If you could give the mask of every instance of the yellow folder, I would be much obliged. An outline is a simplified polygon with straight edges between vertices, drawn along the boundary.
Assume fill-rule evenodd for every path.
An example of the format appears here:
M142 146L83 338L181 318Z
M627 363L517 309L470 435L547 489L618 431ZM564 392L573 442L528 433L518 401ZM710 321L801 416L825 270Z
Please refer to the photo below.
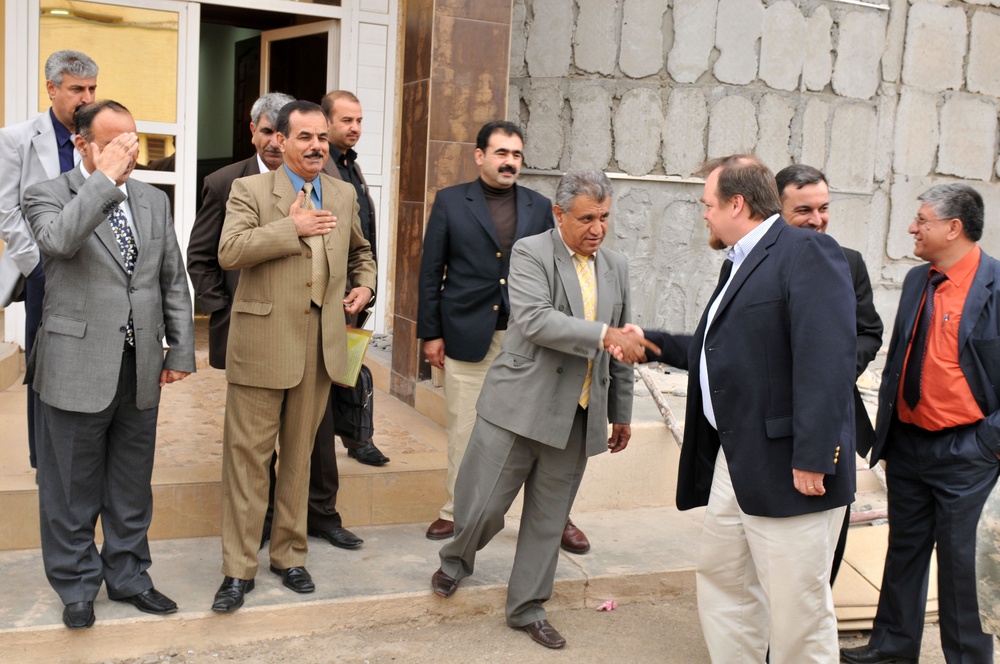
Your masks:
M345 374L332 376L332 382L340 386L352 388L356 385L363 361L373 333L369 330L355 328L347 326L347 362Z

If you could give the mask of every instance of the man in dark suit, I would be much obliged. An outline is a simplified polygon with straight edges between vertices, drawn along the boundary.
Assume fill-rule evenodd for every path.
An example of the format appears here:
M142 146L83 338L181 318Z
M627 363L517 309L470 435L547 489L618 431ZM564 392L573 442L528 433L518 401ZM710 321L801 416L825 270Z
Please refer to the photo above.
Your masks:
M254 156L218 170L205 178L202 205L196 217L188 247L188 269L203 311L210 313L209 342L209 360L212 367L225 370L231 305L239 280L240 270L224 270L219 263L218 251L227 203L234 179L275 170L283 165L283 155L279 147L274 122L281 108L295 99L283 93L269 93L260 97L251 108L251 131L256 152ZM328 406L317 432L310 471L310 482L308 524L309 534L326 539L338 548L351 549L360 547L364 541L345 528L336 507L339 479L333 445L332 412ZM261 547L269 539L273 517L276 454L272 457L268 506L261 538Z
M714 295L693 336L649 332L646 337L664 349L654 358L689 371L686 419L678 476L677 505L682 510L707 505L696 576L699 614L713 662L763 661L769 649L771 663L832 662L837 656L837 626L829 580L833 554L845 512L855 492L853 386L856 357L855 299L844 253L830 236L788 226L778 213L781 207L773 174L754 157L736 155L710 161L702 171L708 174L702 199L712 248L731 248Z
M782 206L781 214L789 225L812 229L825 234L829 221L829 188L824 174L816 168L801 164L794 164L783 169L775 175ZM857 359L855 379L859 378L881 348L883 324L874 306L872 288L867 268L859 251L842 246L849 265L856 301ZM863 457L867 455L874 440L874 429L856 384L854 390L857 453ZM847 510L834 556L831 575L831 585L835 580L844 554L850 519L850 510Z
M25 308L25 327L24 350L26 356L30 355L41 318L45 281L39 250L22 209L22 195L29 186L51 179L74 168L80 158L73 141L75 111L82 105L93 102L97 84L98 66L90 57L78 51L62 50L50 55L45 64L46 89L52 104L48 111L24 122L0 129L0 225L0 237L6 243L0 261L0 307L7 307L15 297L23 296ZM36 468L35 416L36 394L30 383L27 388L27 408L29 461L32 468Z
M913 255L928 262L911 269L905 278L880 390L875 441L871 454L872 463L885 458L888 499L889 540L877 613L869 645L840 651L844 661L865 664L918 661L922 636L931 556L937 544L939 615L942 648L947 662L993 662L993 637L981 630L975 573L975 538L981 510L998 478L1000 445L1000 327L1000 263L979 248L985 216L982 196L966 184L937 184L918 197L922 204L909 229L915 240Z
M155 589L147 571L151 563L147 534L152 514L151 480L159 399L162 387L195 371L192 307L180 251L165 194L147 184L129 179L139 150L133 117L117 102L103 101L85 106L76 113L76 146L83 158L79 166L56 178L30 187L24 194L25 213L43 257L48 287L44 297L43 314L26 381L33 380L39 396L38 443L38 480L43 563L50 583L66 605L62 619L69 629L89 628L94 622L93 604L103 581L111 600L127 602L148 613L164 614L176 611L176 604ZM105 540L99 553L94 542L94 527L100 516Z
M543 604L551 595L562 533L589 457L610 449L613 454L624 449L629 441L634 378L631 366L612 360L606 347L623 347L629 363L644 353L641 339L620 329L629 321L630 290L626 257L600 246L606 236L611 204L611 185L606 175L597 170L568 172L559 183L554 211L560 227L519 241L513 248L509 273L510 326L496 361L490 367L477 404L477 419L457 480L455 502L455 538L440 550L441 567L432 575L432 590L444 598L453 594L461 580L473 573L476 555L504 526L504 515L523 485L524 501L506 608L507 625L526 631L533 640L548 648L562 648L566 640L549 624Z
M362 126L362 108L358 99L353 93L343 90L334 90L324 96L321 105L329 123L330 157L323 171L350 184L356 189L359 208L359 217L364 236L371 246L373 256L377 264L375 206L357 160L358 156L354 148L361 136ZM366 465L381 466L391 461L375 445L372 438L362 441L341 436L341 440L348 451L348 456ZM350 319L348 324L359 328L364 326L374 301L371 301L366 310ZM313 458L314 470L317 463L325 463L316 454ZM331 454L325 464L336 463L335 456ZM332 431L328 439L333 440ZM331 398L335 398L335 394L331 392ZM330 471L336 472L335 466Z
M475 406L489 367L499 352L508 321L510 307L506 282L511 248L515 241L553 228L552 203L540 194L516 184L523 161L523 134L514 123L497 121L484 125L477 135L475 157L480 176L477 180L438 191L425 232L420 271L417 335L423 342L423 354L431 365L443 370L447 408L448 464L446 483L448 499L427 531L428 539L446 539L454 533L454 491L456 476L476 418ZM563 544L576 553L585 553L590 547L583 533L567 522Z

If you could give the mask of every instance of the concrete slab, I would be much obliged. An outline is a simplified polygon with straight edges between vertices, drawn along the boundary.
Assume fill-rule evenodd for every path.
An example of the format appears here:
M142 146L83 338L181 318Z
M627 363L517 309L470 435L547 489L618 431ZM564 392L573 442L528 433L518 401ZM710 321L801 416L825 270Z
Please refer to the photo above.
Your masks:
M9 662L85 662L127 657L169 648L196 648L313 633L343 627L376 627L395 624L435 624L445 619L487 613L502 615L506 585L516 541L517 520L508 517L507 526L478 556L475 575L464 581L456 595L445 601L431 594L428 581L439 563L437 556L441 543L425 539L422 525L371 526L356 529L366 544L356 551L343 551L311 538L308 566L318 587L314 595L298 596L283 587L279 578L267 570L267 551L261 551L257 585L243 608L231 615L216 615L208 609L221 577L219 538L153 541L153 566L150 571L159 589L173 598L181 609L166 618L141 614L129 605L109 601L103 591L95 602L96 627L71 633L61 623L62 604L45 581L38 550L0 552L0 574L20 581L0 607L0 651ZM700 510L682 513L671 507L640 510L593 512L575 518L591 539L594 548L585 557L561 553L551 608L594 607L609 598L621 603L693 594L693 566L702 515Z

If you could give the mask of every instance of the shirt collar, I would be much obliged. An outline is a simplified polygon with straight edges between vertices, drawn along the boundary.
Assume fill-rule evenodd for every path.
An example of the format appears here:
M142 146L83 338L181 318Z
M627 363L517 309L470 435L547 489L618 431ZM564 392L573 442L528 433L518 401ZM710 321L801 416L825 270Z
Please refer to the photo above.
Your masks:
M56 117L51 107L50 106L49 113L56 136L57 144L62 145L71 140L73 135L73 133L60 122Z
M293 189L296 195L300 192L306 180L295 173L283 163L282 167L292 183ZM318 174L311 182L313 185L312 195L316 209L321 209L322 205L321 186Z
M571 248L569 246L562 237L561 232L557 229L560 239L571 258L575 260L577 253ZM596 261L596 252L594 254L587 256L588 262L592 260Z
M732 261L735 267L741 264L771 227L779 215L775 214L759 224L739 240L727 254L727 258Z
M958 287L963 287L966 281L974 276L980 262L981 250L979 246L975 245L972 249L948 270L944 273L950 283Z
M89 178L92 174L87 170L82 160L79 164L79 168L85 180ZM128 192L126 187L127 183L123 183L122 185L118 185L117 187L128 199ZM110 181L110 178L107 179Z
M347 166L352 168L357 158L357 152L352 148L348 148L348 150L343 152L331 143L330 146L330 157L339 167L343 158L346 157Z
M259 152L255 153L257 161L258 169L261 174L269 172L271 170L265 163L262 159Z

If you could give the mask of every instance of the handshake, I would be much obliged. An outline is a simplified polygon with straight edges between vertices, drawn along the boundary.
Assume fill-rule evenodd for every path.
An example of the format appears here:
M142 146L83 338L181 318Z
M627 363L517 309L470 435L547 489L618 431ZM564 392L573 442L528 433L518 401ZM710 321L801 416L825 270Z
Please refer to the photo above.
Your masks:
M620 328L609 327L604 338L604 345L606 350L619 361L628 364L647 362L646 353L647 349L656 354L660 353L661 349L650 341L645 339L643 331L640 327L629 323Z

